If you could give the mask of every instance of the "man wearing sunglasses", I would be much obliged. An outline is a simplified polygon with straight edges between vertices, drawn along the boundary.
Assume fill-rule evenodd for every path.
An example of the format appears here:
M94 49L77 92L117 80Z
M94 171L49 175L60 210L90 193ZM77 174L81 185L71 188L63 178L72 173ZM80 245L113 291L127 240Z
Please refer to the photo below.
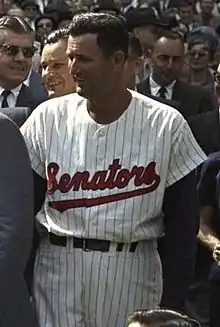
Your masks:
M34 53L34 49L33 45L34 39L34 34L28 23L23 19L19 17L13 17L5 16L0 19L0 108L13 107L27 107L32 110L36 107L38 103L31 91L32 90L23 84L27 77L31 68L32 60Z

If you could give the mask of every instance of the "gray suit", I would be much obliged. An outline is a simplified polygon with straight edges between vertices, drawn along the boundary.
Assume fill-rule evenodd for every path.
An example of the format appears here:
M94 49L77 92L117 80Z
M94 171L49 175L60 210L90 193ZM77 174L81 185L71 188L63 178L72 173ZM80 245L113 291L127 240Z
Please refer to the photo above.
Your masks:
M5 116L0 113L0 151L1 155L0 166L0 327L32 327L36 326L30 302L26 284L25 285L23 274L30 250L32 241L33 221L33 191L32 172L28 154L24 141L16 125Z

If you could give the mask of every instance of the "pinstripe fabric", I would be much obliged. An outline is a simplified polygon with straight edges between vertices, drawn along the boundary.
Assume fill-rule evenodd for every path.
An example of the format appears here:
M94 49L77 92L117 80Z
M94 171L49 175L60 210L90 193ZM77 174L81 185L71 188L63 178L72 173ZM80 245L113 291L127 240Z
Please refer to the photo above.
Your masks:
M157 308L160 300L162 288L161 271L160 261L156 248L156 242L141 242L134 253L129 253L129 246L125 247L122 252L116 252L116 244L112 243L109 253L94 252L90 251L86 252L80 249L74 249L70 238L67 249L51 245L46 239L42 241L38 254L35 267L34 286L34 303L36 307L37 316L41 327L78 327L82 326L97 327L116 327L124 326L127 318L128 314L139 308Z
M158 305L161 293L161 271L155 242L163 233L162 205L165 188L182 178L204 161L205 155L198 146L186 122L177 111L165 105L132 91L132 100L128 108L117 121L107 125L97 124L87 113L86 100L75 94L50 100L40 105L32 114L21 129L27 144L33 169L40 175L48 180L48 190L44 205L36 217L48 230L59 235L111 240L112 244L109 253L87 252L73 248L70 237L67 248L56 247L43 240L37 256L34 283L34 297L41 327L70 327L78 326L101 327L106 326L115 327L123 326L128 312L132 312L136 308L153 308ZM125 249L121 252L116 252L115 242L129 242L139 241L138 248L134 254Z

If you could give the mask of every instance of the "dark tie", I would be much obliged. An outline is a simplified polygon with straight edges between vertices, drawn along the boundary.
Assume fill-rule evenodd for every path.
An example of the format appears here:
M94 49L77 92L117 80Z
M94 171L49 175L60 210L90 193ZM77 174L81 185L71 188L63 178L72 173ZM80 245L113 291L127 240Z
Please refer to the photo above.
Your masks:
M8 96L12 93L11 92L10 90L4 90L1 95L2 95L3 99L2 102L2 106L0 107L5 108L9 107L9 105L7 100Z
M161 87L158 92L159 93L159 97L162 98L166 99L166 95L167 91L165 87Z

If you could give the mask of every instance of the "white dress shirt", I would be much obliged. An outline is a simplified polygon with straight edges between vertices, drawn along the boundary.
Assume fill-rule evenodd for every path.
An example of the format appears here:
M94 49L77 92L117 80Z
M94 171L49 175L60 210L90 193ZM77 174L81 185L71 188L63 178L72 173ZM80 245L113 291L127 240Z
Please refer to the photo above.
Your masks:
M9 107L15 107L16 105L17 98L21 89L22 85L21 83L19 86L15 88L10 90L12 92L8 95L7 100ZM3 98L2 93L5 89L0 86L0 108L2 105Z
M159 91L161 87L162 86L158 85L153 79L151 74L149 79L150 87L150 91L153 96L158 96L159 98L160 94ZM166 90L166 95L165 93L166 99L167 99L171 100L172 98L173 88L176 82L177 81L173 81L173 82L165 87L164 87Z

